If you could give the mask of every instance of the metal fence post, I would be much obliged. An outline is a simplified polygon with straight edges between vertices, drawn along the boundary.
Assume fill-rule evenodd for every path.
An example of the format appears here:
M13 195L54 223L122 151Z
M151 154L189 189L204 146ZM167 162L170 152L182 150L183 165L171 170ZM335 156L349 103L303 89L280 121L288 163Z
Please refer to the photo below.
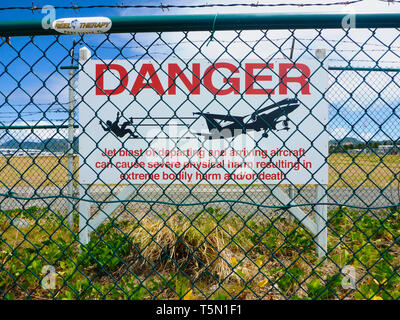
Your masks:
M81 244L86 245L89 243L90 237L90 231L88 226L89 222L90 214L91 203L87 201L82 200L90 198L88 197L90 187L86 185L81 184L80 187L79 215L79 240ZM85 47L81 47L79 51L79 64L81 65L91 58L91 53L89 49Z
M319 205L316 205L316 215L315 220L317 227L317 235L316 239L317 249L317 253L319 258L326 256L327 248L327 204L319 204L320 203L327 203L326 188L328 186L318 184L316 187L316 203ZM316 58L321 61L321 65L323 62L326 57L326 48L320 48L315 51Z
M68 139L70 146L68 153L68 182L67 193L70 198L68 202L68 223L71 228L73 227L73 215L74 205L72 201L73 193L73 181L74 177L73 170L74 152L73 148L74 136L74 104L75 82L75 71L73 67L69 71L69 101L68 110L69 114L68 119ZM73 47L71 51L71 65L73 65L75 43L75 39L73 42Z
M291 185L290 183L289 188L289 197L291 201L290 204L292 204L292 200L293 202L295 195L294 197L295 193L295 189L292 183ZM294 222L294 218L293 216L289 214L289 221Z
M319 258L326 256L327 248L327 207L326 202L327 204L326 186L320 185L316 185L316 201L318 204L315 209L316 215L315 221L317 226L317 237L316 235L317 253ZM324 203L326 204L319 204Z
M80 188L79 214L79 240L80 244L87 245L89 242L90 231L88 226L90 217L90 211L91 203L88 201L84 201L89 199L88 192L89 194L89 186L85 185L81 185Z

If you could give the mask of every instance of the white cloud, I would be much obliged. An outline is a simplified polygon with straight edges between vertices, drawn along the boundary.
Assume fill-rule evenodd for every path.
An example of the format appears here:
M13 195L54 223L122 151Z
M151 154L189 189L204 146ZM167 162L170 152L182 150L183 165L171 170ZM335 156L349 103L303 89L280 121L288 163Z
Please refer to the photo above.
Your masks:
M349 130L345 128L341 127L333 130L331 132L332 137L336 139L337 140L342 139L348 136L349 132Z
M362 138L363 139L367 141L372 139L373 138L375 134L370 132L364 132L360 133L360 135Z

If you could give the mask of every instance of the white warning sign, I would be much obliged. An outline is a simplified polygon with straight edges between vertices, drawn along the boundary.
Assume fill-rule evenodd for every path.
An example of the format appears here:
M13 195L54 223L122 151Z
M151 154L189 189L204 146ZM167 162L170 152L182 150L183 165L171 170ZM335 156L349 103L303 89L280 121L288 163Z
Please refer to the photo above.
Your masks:
M317 61L305 60L294 63L286 60L278 60L267 63L261 60L235 61L224 60L212 64L204 60L193 60L185 63L180 60L89 60L80 73L79 91L83 99L79 108L79 123L82 131L79 138L80 168L80 178L82 184L137 184L150 183L169 184L173 183L196 184L200 183L223 184L230 183L253 184L328 184L328 179L328 135L326 129L328 118L328 105L323 96L327 88L328 78L326 72Z

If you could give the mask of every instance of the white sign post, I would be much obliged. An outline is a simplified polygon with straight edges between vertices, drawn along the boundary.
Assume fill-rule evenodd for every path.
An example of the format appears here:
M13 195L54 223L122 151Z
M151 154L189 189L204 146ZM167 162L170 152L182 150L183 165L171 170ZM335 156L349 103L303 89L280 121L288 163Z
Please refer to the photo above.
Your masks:
M192 184L257 184L261 185L302 184L326 185L328 181L328 138L326 127L328 120L328 105L323 97L328 83L326 72L317 61L299 61L294 64L287 60L276 60L266 63L261 60L245 60L239 64L235 61L225 60L212 64L203 60L192 60L186 64L179 60L169 59L164 61L144 60L87 60L79 77L79 92L84 98L79 107L79 120L82 131L79 141L80 155L80 181L82 185L108 184L129 186L118 198L124 200L130 197L134 191L133 184L153 183L169 185L175 183ZM281 190L274 186L273 193L284 205L289 205L289 211L316 236L319 228L299 207L293 207L293 201ZM119 203L112 203L90 223L86 222L87 235L82 236L88 241L89 226L93 230L118 207Z

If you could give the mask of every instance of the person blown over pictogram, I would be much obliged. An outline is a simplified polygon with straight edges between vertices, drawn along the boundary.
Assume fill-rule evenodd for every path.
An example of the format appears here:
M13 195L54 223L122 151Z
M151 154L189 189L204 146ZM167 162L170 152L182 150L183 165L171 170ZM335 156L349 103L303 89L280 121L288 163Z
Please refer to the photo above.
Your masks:
M127 128L130 124L132 127L132 119L131 117L131 122L127 121L121 124L123 125L119 126L120 114L121 113L117 112L117 117L115 121L113 122L109 120L106 121L106 126L104 126L102 121L100 119L99 123L104 131L108 132L112 132L117 136L121 138L125 136L126 134L130 134L131 138L139 138L131 129L127 129Z

